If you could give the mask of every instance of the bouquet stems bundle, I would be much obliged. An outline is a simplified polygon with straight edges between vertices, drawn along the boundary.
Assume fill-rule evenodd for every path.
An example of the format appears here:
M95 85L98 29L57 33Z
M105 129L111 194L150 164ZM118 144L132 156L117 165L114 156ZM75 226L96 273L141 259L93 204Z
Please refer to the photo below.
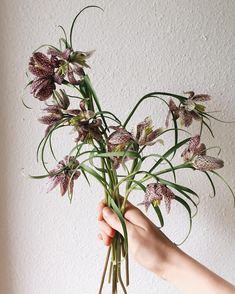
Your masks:
M37 160L41 162L46 174L30 177L38 179L48 178L48 192L59 185L61 196L67 194L72 201L74 183L82 175L90 185L91 176L103 186L105 203L113 209L122 224L123 234L116 233L112 244L108 250L99 291L101 294L106 276L112 287L112 294L118 293L118 284L124 293L127 293L126 288L129 284L128 239L124 216L128 198L132 191L142 190L144 195L140 205L144 205L146 211L151 207L155 211L160 224L164 225L161 203L165 202L166 213L169 213L172 201L177 201L187 210L189 217L191 230L192 214L192 206L196 211L199 201L199 196L192 189L177 182L176 171L184 169L199 170L206 176L215 195L216 189L210 174L218 176L228 185L227 183L215 170L223 167L224 163L221 159L207 155L209 149L200 140L206 128L213 137L213 132L210 126L210 119L217 119L206 111L205 103L212 98L206 94L196 94L191 91L183 95L161 92L152 92L142 97L133 108L123 123L113 112L103 109L86 71L89 67L87 60L92 55L93 51L85 52L73 50L73 33L74 25L81 12L88 8L101 8L97 6L88 6L79 12L73 21L68 36L62 25L63 37L59 39L60 48L50 45L43 45L33 52L29 62L29 71L33 77L28 84L34 97L40 101L45 106L43 115L38 121L47 126L43 137L37 149ZM136 125L130 128L129 123L141 104L149 99L158 100L165 103L167 110L166 125L162 128L155 128L149 115ZM71 128L76 135L74 139L74 148L61 160L57 160L51 139L54 132L58 132L63 127ZM159 151L158 144L162 144L163 135L174 137L174 144L164 150L163 155ZM56 162L56 167L49 168L45 155L46 147L50 150L52 157ZM194 121L198 121L199 129L198 134L192 135L186 130ZM173 165L173 158L180 152L182 161L177 165ZM172 173L173 181L167 180L163 177L168 173ZM184 140L179 140L179 132L184 132L185 136ZM150 170L144 167L144 162L152 163ZM154 146L156 151L149 153L148 146ZM125 280L123 273L125 263ZM228 186L232 193L234 198L233 190ZM46 48L46 52L40 52Z

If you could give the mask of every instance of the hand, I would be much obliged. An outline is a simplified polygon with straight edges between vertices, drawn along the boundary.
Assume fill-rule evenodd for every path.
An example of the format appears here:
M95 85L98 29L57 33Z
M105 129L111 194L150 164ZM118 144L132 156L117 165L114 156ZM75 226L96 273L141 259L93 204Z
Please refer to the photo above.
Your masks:
M128 238L130 251L137 262L144 267L173 284L184 293L196 294L200 293L207 294L235 294L235 287L220 277L186 254L167 238L141 211L130 203L128 202L124 216L128 234ZM107 207L103 201L99 204L98 213L98 217L101 234L99 234L99 238L103 240L105 245L110 246L115 235L115 230L123 234L122 226L117 215L115 214L113 210Z
M147 269L163 277L168 263L172 260L172 256L178 249L138 208L137 208L128 202L126 207L126 211L124 215L128 236L129 248L132 255L138 263ZM110 246L116 230L123 235L122 226L118 217L113 210L107 207L103 201L99 203L98 214L99 227L102 232L98 235L99 239L102 239L105 245Z

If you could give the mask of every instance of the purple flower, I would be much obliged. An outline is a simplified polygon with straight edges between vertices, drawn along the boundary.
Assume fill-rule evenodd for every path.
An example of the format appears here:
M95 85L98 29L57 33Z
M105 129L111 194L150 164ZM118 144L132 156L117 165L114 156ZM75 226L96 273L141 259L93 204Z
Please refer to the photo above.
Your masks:
M181 156L182 156L185 162L192 162L192 166L196 169L202 171L210 171L216 169L222 168L224 166L224 162L220 159L206 155L206 147L204 143L200 143L200 137L201 136L197 135L190 139L188 146L183 152Z
M94 139L98 141L102 139L102 134L101 129L102 123L100 119L95 119L94 117L95 113L93 111L87 110L84 101L80 101L80 109L78 110L68 110L67 113L74 116L68 121L70 125L74 126L75 131L78 132L78 136L75 140L76 142L81 141L87 143L92 143Z
M149 116L144 119L145 120L141 122L133 129L132 134L133 139L139 144L137 145L153 145L156 143L155 139L159 136L162 131L160 128L153 130L153 125L152 120Z
M164 198L167 213L171 212L170 211L172 198L173 200L175 196L173 192L166 186L162 184L158 183L149 183L146 188L146 192L144 197L144 201L138 205L144 205L146 210L146 212L151 204L151 203L159 205L162 199L163 200Z
M63 80L63 76L59 75L55 73L55 62L53 62L44 54L40 52L35 52L31 58L30 59L29 66L29 70L32 74L36 76L31 85L31 92L34 96L36 98L42 101L46 100L53 94L53 90L56 88L55 83L61 84Z
M113 133L111 133L108 139L107 146L108 144L108 151L111 152L120 152L129 151L133 150L131 146L129 146L132 141L133 143L133 139L131 133L121 127L109 127L115 130ZM113 166L116 170L120 165L120 164L132 158L125 156L123 159L123 156L113 156L112 158Z
M224 162L220 159L213 157L205 155L204 156L198 155L193 159L193 167L198 170L203 171L211 171L213 170L222 168L224 166Z
M64 115L63 110L62 108L57 105L48 105L47 107L42 110L48 114L46 115L44 115L40 118L37 120L43 124L47 125L48 126L46 129L45 134L46 136L53 126L60 122Z
M60 192L61 196L64 196L67 191L71 195L73 194L74 180L78 179L80 175L80 171L78 171L79 163L74 156L66 156L63 160L59 161L55 169L51 170L49 173L49 179L47 192L49 192L55 188L56 186L60 185Z
M87 59L92 55L94 51L85 52L77 51L73 51L72 49L68 48L63 51L63 52L53 48L49 48L47 52L52 57L50 58L57 60L59 57L60 64L58 67L58 73L62 74L63 75L67 75L69 82L74 85L78 85L79 84L81 79L85 74L84 70L82 69L85 67L89 67L89 66L86 62Z
M188 161L192 160L193 157L197 155L206 155L206 147L204 143L200 143L200 136L198 135L195 136L190 138L190 140L188 144L188 146L183 152L181 155L182 158L183 156L184 161Z
M196 103L199 102L205 102L211 100L210 96L206 94L201 94L195 95L194 92L190 91L185 93L189 95L188 99L187 99L178 106L175 103L172 99L170 99L169 104L169 111L166 120L166 127L168 127L169 123L169 119L172 112L176 120L179 119L182 126L188 127L192 124L193 120L201 120L202 117L200 113L205 111L205 106L201 104Z

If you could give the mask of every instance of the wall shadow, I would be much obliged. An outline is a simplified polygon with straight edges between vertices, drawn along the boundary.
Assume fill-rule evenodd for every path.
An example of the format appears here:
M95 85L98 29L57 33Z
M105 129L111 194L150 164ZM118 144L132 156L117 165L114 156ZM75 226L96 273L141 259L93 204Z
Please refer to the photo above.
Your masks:
M10 237L9 239L10 229L8 219L8 213L9 209L7 201L8 192L8 186L10 174L10 168L8 165L8 156L7 148L8 134L6 129L7 125L7 121L8 117L6 101L7 95L7 83L6 79L7 61L7 53L6 26L5 28L6 21L4 21L6 7L4 1L2 3L1 1L0 20L1 52L0 57L0 85L1 83L0 92L1 101L0 114L0 161L1 165L0 188L0 293L9 294L13 294L14 292L12 278L12 272L11 267L13 263L11 258L10 245Z

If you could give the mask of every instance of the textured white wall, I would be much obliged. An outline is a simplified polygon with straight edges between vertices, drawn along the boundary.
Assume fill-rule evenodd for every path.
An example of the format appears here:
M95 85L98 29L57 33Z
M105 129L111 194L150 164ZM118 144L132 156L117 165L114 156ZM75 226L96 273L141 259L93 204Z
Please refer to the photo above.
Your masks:
M55 44L60 34L55 25L61 24L68 28L71 21L78 10L88 4L98 4L105 8L105 13L94 10L87 11L80 19L75 31L75 42L80 50L97 49L90 62L92 69L90 73L96 89L105 108L114 110L123 118L141 95L154 90L170 91L180 93L185 90L194 90L198 93L205 92L210 93L214 98L211 109L222 110L221 118L235 118L234 84L235 76L234 64L235 58L235 0L207 0L107 1L94 1L61 0L57 1L1 0L1 65L0 69L1 87L1 154L0 235L0 294L58 294L97 293L105 252L103 246L96 238L98 231L96 217L97 201L102 198L102 190L95 183L90 190L82 179L77 182L74 200L71 206L66 198L59 198L57 191L46 195L42 190L43 182L32 181L20 175L22 167L26 173L39 173L43 170L36 164L35 149L43 133L43 127L37 123L35 117L39 115L39 103L28 96L27 103L34 107L33 111L26 110L22 105L19 96L26 81L24 73L31 52L40 44L50 42ZM221 182L216 180L218 193L215 199L209 198L210 188L206 179L196 173L180 174L180 183L189 183L202 195L198 214L195 218L191 236L182 247L188 253L225 278L234 283L235 212L231 195ZM214 141L207 133L203 138L208 144L221 146L223 150L221 156L225 161L226 165L222 173L234 187L235 141L233 125L225 125L213 122L216 137ZM141 268L131 260L131 285L128 293L179 293L173 287ZM174 203L172 212L166 219L166 226L164 230L173 240L178 241L186 234L188 222L186 212ZM156 123L163 124L165 113L159 111L158 104L148 103L141 107L138 119L144 118L147 113L152 114ZM62 157L67 151L67 144L57 142L58 152ZM142 196L137 194L131 198L134 203L139 202ZM106 288L104 293L111 293Z

